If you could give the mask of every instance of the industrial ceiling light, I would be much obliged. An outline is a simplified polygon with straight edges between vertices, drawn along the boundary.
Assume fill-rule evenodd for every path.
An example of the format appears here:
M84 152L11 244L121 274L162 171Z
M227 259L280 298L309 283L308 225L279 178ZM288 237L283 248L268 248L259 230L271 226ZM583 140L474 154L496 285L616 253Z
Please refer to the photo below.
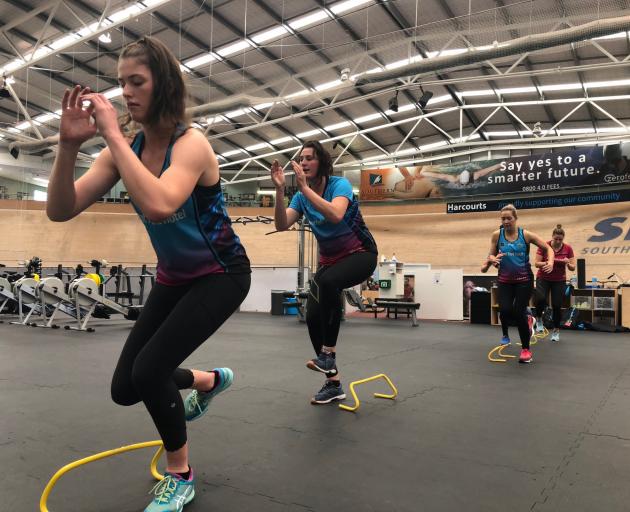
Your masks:
M421 97L418 100L417 104L420 109L420 110L424 110L430 100L433 96L433 93L430 91L425 91L421 89L422 93Z
M11 96L10 92L7 88L6 83L6 78L3 76L0 80L0 99L6 98L10 98Z
M100 42L107 44L111 43L112 41L110 32L105 32L107 33L102 33L98 38Z
M19 155L19 149L16 145L15 142L14 142L9 145L9 152L13 158L18 159Z
M540 122L536 122L534 125L533 130L532 130L535 135L537 135L537 136L542 134L542 129L541 124Z
M388 103L389 109L390 110L394 112L398 112L399 105L398 104L398 98L397 100L399 90L396 90L395 95L391 98L390 98Z

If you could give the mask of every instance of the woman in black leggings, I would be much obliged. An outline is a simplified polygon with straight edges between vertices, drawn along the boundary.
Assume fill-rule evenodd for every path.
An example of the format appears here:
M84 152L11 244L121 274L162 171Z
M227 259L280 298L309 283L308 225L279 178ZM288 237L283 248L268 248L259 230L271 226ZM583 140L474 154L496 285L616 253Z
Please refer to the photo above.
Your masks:
M146 228L157 255L157 281L123 348L111 385L112 399L121 406L144 402L163 441L167 460L165 477L154 489L154 498L144 512L178 512L194 498L194 475L188 463L188 448L185 421L196 419L204 413L213 397L230 386L234 377L230 368L218 368L210 372L178 368L180 364L227 320L247 295L250 283L250 267L246 253L232 229L224 205L216 156L203 133L188 128L185 113L186 90L178 63L166 46L153 38L145 37L123 49L118 66L118 76L128 111L123 127L131 121L142 127L131 141L123 136L116 111L106 97L77 86L63 95L60 130L60 142L48 190L47 214L52 221L68 221L99 199L121 178L126 187L135 209ZM97 129L107 144L88 171L75 182L74 169L80 144L95 136ZM184 403L178 390L195 388Z
M276 189L275 224L279 231L289 229L303 214L307 218L319 245L320 255L320 266L311 282L306 308L306 317L310 338L317 357L307 362L307 367L326 376L325 384L311 400L312 404L324 404L345 398L336 363L336 347L341 318L342 306L341 294L343 289L360 284L371 276L377 264L377 246L363 220L349 180L332 175L332 158L317 140L304 143L299 158L299 163L291 161L299 191L295 194L288 208L283 207L285 180L282 168L275 160L271 170L271 177Z
M529 259L530 242L546 252L548 261L541 269L545 272L550 272L553 266L553 252L540 236L517 226L518 215L515 207L510 204L501 209L501 228L493 233L488 256L480 271L487 272L490 266L498 267L498 300L500 308L500 317L503 336L500 343L507 345L510 341L508 329L511 323L517 323L522 348L519 358L519 363L529 363L533 360L530 348L530 342L533 326L533 319L527 311L533 288L533 276Z
M566 289L566 268L573 272L576 267L576 261L572 247L564 242L565 232L559 223L552 233L552 239L548 242L554 253L554 264L553 269L549 274L542 271L547 261L547 254L539 249L536 254L535 265L539 270L536 277L536 300L537 332L542 332L544 328L542 317L547 304L547 296L550 292L553 312L553 330L551 336L551 341L556 342L560 340L560 330L561 308Z

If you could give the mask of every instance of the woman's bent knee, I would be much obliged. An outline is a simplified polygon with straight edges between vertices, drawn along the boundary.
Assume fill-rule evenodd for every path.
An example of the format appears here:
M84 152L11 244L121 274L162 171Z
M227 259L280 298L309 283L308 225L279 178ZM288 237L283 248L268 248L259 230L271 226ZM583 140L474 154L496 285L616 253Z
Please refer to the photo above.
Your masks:
M138 403L140 399L134 389L131 389L131 386L125 386L113 381L111 387L111 397L114 402L119 405L126 406L130 406Z
M141 397L145 395L145 391L149 391L155 386L156 376L156 372L146 365L140 364L137 359L136 362L133 366L131 376L131 380L136 391Z

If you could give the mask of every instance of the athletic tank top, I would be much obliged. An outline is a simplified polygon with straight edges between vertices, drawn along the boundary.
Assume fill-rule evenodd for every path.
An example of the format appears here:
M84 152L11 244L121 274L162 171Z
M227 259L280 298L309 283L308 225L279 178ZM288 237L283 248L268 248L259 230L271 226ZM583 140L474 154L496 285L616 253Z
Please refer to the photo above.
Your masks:
M188 199L168 218L159 222L153 222L147 219L136 205L131 203L145 226L158 259L157 270L157 282L167 285L178 285L188 283L201 276L218 273L250 273L250 264L245 251L238 237L233 231L230 219L225 208L220 182L211 186L196 185ZM182 125L178 125L168 147L160 175L168 171L171 161L172 148L179 137L188 129ZM143 132L139 132L130 147L140 159L145 140Z
M522 228L518 228L518 235L516 240L512 241L508 241L505 236L504 228L501 226L497 247L498 252L503 254L499 268L498 281L505 283L518 283L534 279L529 260L529 245L525 240Z
M306 216L319 245L320 259L320 265L332 265L351 254L358 252L378 252L375 242L362 217L357 199L353 192L351 184L345 177L329 176L322 195L323 199L330 202L336 197L346 197L350 202L341 222L335 224L326 219L300 191L293 196L289 207Z

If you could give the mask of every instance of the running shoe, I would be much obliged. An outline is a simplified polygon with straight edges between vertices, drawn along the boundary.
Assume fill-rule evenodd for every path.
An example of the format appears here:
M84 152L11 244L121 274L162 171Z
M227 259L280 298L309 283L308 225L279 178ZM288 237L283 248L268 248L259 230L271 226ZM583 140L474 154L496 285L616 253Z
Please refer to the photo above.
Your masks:
M204 415L207 411L210 403L215 396L224 391L231 386L234 378L233 371L228 368L214 368L215 378L219 379L218 383L216 382L212 390L206 392L194 390L185 398L184 405L186 421L192 421L197 419Z
M336 365L336 359L329 353L321 352L317 357L308 361L305 365L310 369L323 373L328 377L336 376L338 372Z
M528 349L522 349L520 355L519 359L519 363L528 363L532 362L532 354L530 350Z
M164 479L157 483L150 492L154 494L153 501L146 507L144 512L181 512L184 506L194 499L195 494L194 487L194 476L191 468L189 480L185 480L176 474L166 473Z
M336 384L331 381L326 381L322 387L311 400L311 404L327 404L333 401L338 400L342 400L346 398L346 396L343 390L341 383Z

